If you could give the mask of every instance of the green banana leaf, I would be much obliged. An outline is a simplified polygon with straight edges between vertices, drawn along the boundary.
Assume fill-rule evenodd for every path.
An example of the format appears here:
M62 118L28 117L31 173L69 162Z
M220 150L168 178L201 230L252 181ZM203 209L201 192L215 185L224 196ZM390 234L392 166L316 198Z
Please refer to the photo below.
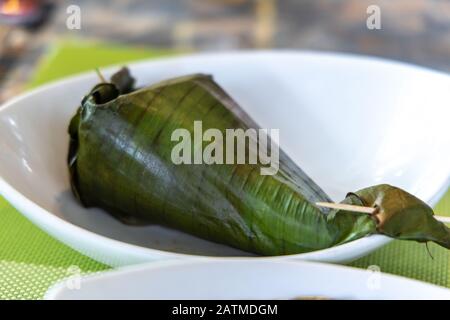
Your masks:
M328 211L314 206L317 201L330 202L330 198L283 152L279 153L279 171L273 175L261 175L262 164L175 164L170 155L176 143L170 138L175 129L183 128L193 135L195 121L202 120L203 131L212 128L224 132L228 129L259 128L210 76L199 74L176 78L137 90L133 89L134 81L127 69L123 69L113 76L110 83L100 83L85 96L69 127L70 143L68 160L73 193L85 207L101 207L126 224L159 224L178 229L199 237L262 255L280 255L308 252L327 248L372 234L380 233L395 238L422 242L433 241L450 249L450 230L434 218L432 210L423 202L404 191L388 185L375 186L349 194L343 203L377 207L377 214L371 215L339 210ZM257 151L246 149L248 156Z

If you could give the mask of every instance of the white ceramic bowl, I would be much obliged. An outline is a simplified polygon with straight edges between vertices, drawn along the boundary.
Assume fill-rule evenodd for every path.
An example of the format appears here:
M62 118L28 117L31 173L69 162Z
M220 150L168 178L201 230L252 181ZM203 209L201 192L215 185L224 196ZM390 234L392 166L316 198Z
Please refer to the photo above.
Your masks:
M341 200L347 192L380 183L389 183L405 189L433 205L447 188L450 175L450 128L449 124L450 76L418 67L377 59L335 54L266 51L234 53L204 54L130 64L131 70L142 86L170 77L196 72L210 73L263 128L280 128L280 145L334 200ZM98 209L87 210L78 205L70 193L66 157L68 145L67 126L82 97L97 81L96 73L92 72L43 86L10 101L0 108L0 193L28 218L51 235L79 251L97 260L116 266L172 258L215 256L240 256L249 254L225 246L216 244L173 230L157 226L139 227L125 226ZM347 244L311 253L280 257L275 259L305 259L332 262L344 262L358 258L387 243L389 239L383 236L370 236ZM107 76L118 68L112 68L104 71Z
M384 274L375 269L364 270L353 268L313 262L271 261L245 258L233 260L213 259L206 261L166 261L148 264L143 264L81 277L77 279L73 277L63 280L50 288L44 298L50 300L135 299L167 299L171 300L216 299L295 299L317 297L332 299L435 299L450 300L450 290L415 280Z

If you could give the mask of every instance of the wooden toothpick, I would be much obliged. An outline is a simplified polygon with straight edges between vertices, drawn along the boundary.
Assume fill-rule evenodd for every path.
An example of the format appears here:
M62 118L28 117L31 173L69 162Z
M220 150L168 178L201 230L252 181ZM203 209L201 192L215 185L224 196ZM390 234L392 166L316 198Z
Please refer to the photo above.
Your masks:
M450 217L444 216L435 215L434 217L438 220L444 223L450 223Z
M337 203L321 202L316 202L316 205L320 207L324 207L334 209L335 209L358 212L370 214L374 214L376 212L377 208L361 206L346 204Z
M98 68L95 68L95 70L102 83L106 83L106 80L105 79Z
M316 205L320 207L324 207L334 209L350 211L363 213L370 214L374 214L376 213L378 209L373 207L361 206L345 204L338 203L320 202L316 202ZM450 217L442 216L438 215L434 215L435 218L440 221L444 223L450 223Z

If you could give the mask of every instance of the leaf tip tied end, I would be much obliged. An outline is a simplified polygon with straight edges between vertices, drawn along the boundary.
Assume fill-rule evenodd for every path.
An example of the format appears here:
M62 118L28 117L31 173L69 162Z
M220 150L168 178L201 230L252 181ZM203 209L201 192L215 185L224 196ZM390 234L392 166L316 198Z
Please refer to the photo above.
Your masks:
M374 213L374 217L377 222L377 231L393 238L404 240L414 240L420 242L425 242L432 241L446 248L450 249L450 229L443 223L435 218L433 211L426 203L409 193L399 188L384 184L360 190L355 193L359 199L366 206L376 207L379 209Z

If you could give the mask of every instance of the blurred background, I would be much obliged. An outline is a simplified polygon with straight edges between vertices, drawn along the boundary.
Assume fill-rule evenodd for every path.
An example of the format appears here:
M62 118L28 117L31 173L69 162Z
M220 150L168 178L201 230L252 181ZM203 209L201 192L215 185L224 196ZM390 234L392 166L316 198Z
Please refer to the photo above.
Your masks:
M101 42L136 48L168 49L182 52L243 49L288 48L347 52L380 56L414 63L450 72L450 0L107 0L0 0L0 102L23 91L43 57L51 53L53 47L66 41L73 43L83 43ZM371 29L367 28L368 8L371 4L380 7L381 29Z

